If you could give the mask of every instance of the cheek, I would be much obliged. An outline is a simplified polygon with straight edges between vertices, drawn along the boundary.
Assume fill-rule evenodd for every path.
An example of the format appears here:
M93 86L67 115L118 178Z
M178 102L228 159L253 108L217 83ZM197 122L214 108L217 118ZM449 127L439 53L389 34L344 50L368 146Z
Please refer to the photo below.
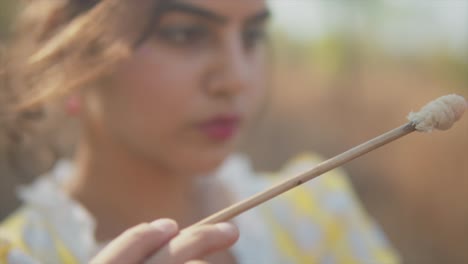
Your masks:
M171 54L160 52L156 53L152 48L141 47L132 58L122 64L108 81L104 85L103 89L96 89L96 103L98 111L95 117L98 133L120 144L133 153L137 153L155 161L158 160L165 163L169 163L168 159L172 159L184 148L180 146L190 145L190 136L187 132L187 128L200 113L197 104L200 96L196 86L199 67L182 60Z
M253 116L259 112L263 107L265 103L267 97L268 91L268 80L269 76L267 67L263 56L254 63L252 63L252 67L249 72L251 73L249 79L250 81L244 97L246 102L246 107L248 110L250 116Z
M200 113L200 92L197 88L200 66L167 52L157 52L150 46L143 46L135 52L133 57L121 65L105 85L105 89L98 89L98 99L100 111L99 125L103 127L104 135L123 145L126 149L150 159L171 166L171 160L176 160L191 143L191 135L187 129Z
M185 100L190 97L190 90L185 89L185 81L189 78L190 74L186 74L187 78L180 78L180 75L171 70L171 64L158 62L158 57L153 61L149 58L138 59L141 56L138 56L122 67L121 72L117 77L113 87L117 88L116 90L128 99L132 106L137 109L154 111L156 107L163 111L165 106L170 106L175 101Z
M156 54L152 52L150 47L144 46L137 50L133 58L123 65L115 75L111 85L112 94L109 100L112 104L117 103L120 108L132 119L140 120L144 125L150 127L154 124L158 126L160 130L164 130L166 125L170 125L174 123L181 122L190 117L193 100L196 96L196 91L193 87L197 81L196 79L197 75L196 68L186 63L180 63L169 56L160 52Z

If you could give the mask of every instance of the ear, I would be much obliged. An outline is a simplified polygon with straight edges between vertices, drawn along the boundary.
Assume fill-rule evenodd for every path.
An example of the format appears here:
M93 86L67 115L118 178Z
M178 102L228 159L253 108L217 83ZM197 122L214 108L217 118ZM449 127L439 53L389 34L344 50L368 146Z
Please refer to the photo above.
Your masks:
M77 94L72 94L68 96L65 101L65 109L67 114L71 116L76 116L80 114L81 110L81 97Z

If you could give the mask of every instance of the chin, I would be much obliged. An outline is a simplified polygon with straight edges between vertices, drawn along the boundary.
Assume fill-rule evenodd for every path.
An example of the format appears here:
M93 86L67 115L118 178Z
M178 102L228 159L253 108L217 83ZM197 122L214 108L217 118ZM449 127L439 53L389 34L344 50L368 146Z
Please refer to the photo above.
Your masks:
M187 165L183 167L188 169L184 174L192 176L209 176L213 174L224 162L228 158L232 152L232 148L228 150L218 151L199 151L189 156L185 163Z
M220 157L210 158L209 158L202 160L198 160L200 161L196 163L198 164L194 164L194 175L199 176L208 176L213 175L213 174L224 162L227 159L228 155L224 155Z
M174 174L186 177L209 176L216 172L229 156L233 154L238 145L238 140L232 140L221 144L207 144L204 142L200 145L198 141L197 144L179 144L175 146L172 146L171 151L166 152L161 161L163 166Z

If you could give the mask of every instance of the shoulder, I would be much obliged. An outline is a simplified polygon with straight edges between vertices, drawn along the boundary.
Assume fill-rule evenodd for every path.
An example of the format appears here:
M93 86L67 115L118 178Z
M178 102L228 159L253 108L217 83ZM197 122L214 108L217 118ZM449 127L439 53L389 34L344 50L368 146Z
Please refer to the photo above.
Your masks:
M350 212L362 211L359 201L353 190L352 186L347 175L341 168L337 168L313 179L282 195L280 200L282 204L294 209L294 213L305 216L314 216L322 218L326 215L333 216L341 216ZM313 168L324 160L317 154L307 153L297 156L288 162L279 172L273 173L268 173L263 177L267 177L272 182L278 182L305 172Z
M265 210L269 215L270 225L276 231L279 240L295 246L290 248L295 250L296 255L301 256L306 259L304 263L315 262L350 263L398 263L395 252L376 223L366 211L354 191L347 175L342 169L335 169L320 176L287 193L276 202L269 205ZM321 157L315 154L303 154L290 161L280 172L273 176L277 180L296 175L306 171L323 161Z
M319 155L312 153L303 153L288 161L279 171L273 172L258 172L254 170L248 158L242 155L237 155L231 156L219 170L218 175L230 188L238 197L243 198L264 190L274 184L304 172L311 169L324 160ZM283 194L277 198L284 197L288 200L294 199L298 199L299 195L306 201L312 200L317 202L319 200L324 201L316 197L331 197L331 193L346 194L352 197L354 196L351 186L345 172L341 169L336 169L306 183L301 186Z
M32 257L42 263L77 263L86 262L95 247L95 242L93 237L94 227L94 222L83 208L67 196L61 189L59 184L51 177L42 177L37 180L32 185L20 188L19 195L24 205L0 224L0 240L3 241L1 245L4 256L15 255L19 252ZM30 263L24 261L14 262L15 263Z
M397 255L378 226L364 209L354 191L346 173L341 169L335 169L277 197L257 208L259 215L267 230L272 236L278 252L290 259L292 263L398 263ZM244 168L244 173L251 176L237 176L233 180L239 187L248 196L263 190L276 183L304 172L312 168L324 160L319 155L312 153L306 153L293 158L278 171L273 173L255 173Z
M21 208L0 223L0 263L23 263L27 264L34 263L40 263L31 257L30 247L28 243L31 238L26 234L28 231L28 220L27 213L25 208Z
M65 241L52 221L35 208L25 205L16 212L4 220L0 225L0 263L22 263L26 264L37 263L62 263L73 264L78 262L71 250L65 243ZM79 240L79 236L74 238Z

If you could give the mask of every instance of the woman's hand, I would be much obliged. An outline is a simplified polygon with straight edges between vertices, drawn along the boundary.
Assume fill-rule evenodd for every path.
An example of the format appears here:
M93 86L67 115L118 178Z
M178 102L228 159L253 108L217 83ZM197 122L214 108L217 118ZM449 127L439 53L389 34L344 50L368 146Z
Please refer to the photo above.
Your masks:
M239 236L237 228L231 224L227 223L200 226L189 228L179 231L178 227L175 221L168 219L160 219L150 223L141 224L129 229L116 238L97 255L91 262L93 264L107 264L134 263L157 264L180 264L192 261L198 261L211 254L216 252L225 250L234 244L237 240Z

